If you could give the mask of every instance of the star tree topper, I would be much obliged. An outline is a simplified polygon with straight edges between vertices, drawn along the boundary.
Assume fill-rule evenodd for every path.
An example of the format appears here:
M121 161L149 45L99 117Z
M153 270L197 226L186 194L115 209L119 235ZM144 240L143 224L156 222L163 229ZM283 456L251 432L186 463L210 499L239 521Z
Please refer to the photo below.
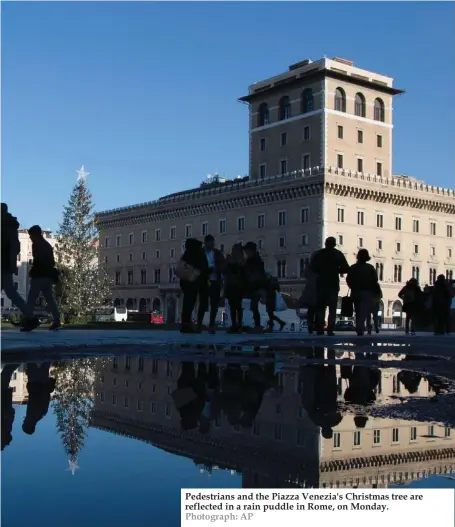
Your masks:
M77 179L77 181L85 182L87 177L89 174L90 173L86 172L85 171L83 164L80 169L76 171L78 176Z
M76 461L69 459L69 466L66 470L71 472L74 477L76 470L80 468L77 464L77 461Z

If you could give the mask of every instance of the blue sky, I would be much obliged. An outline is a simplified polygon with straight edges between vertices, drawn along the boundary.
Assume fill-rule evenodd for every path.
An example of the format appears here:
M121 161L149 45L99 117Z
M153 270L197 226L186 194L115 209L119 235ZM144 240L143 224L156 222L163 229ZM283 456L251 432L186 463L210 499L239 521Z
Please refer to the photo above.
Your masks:
M17 2L2 5L2 196L25 227L38 222L42 227L56 229L81 164L91 173L88 180L97 210L152 200L162 195L198 185L207 174L215 172L231 177L248 172L248 109L236 100L247 92L247 85L280 72L301 59L339 56L353 60L356 65L395 77L395 85L408 91L394 102L394 172L412 175L437 185L455 187L453 147L455 141L453 96L455 85L455 33L453 29L454 3L419 2L219 3Z

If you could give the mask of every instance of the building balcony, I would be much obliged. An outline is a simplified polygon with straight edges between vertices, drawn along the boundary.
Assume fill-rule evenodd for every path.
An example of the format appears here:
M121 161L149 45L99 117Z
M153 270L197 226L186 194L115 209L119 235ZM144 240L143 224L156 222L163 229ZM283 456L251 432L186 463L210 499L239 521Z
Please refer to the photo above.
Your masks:
M180 285L179 281L175 281L171 282L162 282L158 284L156 284L160 291L167 291L167 290L171 291L175 291L180 290Z

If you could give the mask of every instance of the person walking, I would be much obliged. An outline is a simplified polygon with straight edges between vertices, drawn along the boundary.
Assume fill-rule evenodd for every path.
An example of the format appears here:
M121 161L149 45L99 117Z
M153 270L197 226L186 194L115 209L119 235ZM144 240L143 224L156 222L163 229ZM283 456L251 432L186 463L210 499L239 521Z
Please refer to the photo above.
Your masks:
M202 244L199 240L192 238L188 238L185 243L185 250L178 265L182 267L181 271L177 266L176 274L180 279L180 285L183 295L180 333L195 333L200 332L200 328L194 329L192 321L192 314L199 297L199 301L198 322L201 311L201 291L205 294L209 277L209 269L206 257L202 248ZM206 307L202 306L202 318L204 315Z
M311 265L307 265L304 271L305 286L299 301L299 307L307 308L307 324L309 335L314 333L316 326L316 317L317 295L317 275L311 270ZM310 261L315 257L316 251L311 256Z
M346 274L349 269L349 265L343 253L336 248L336 241L334 237L328 237L325 241L325 247L318 251L314 255L310 263L311 269L317 276L317 297L316 320L316 330L318 335L324 335L325 311L328 306L328 313L327 334L333 337L336 319L336 315L338 300L338 296L340 289L340 275Z
M351 290L351 295L353 299L354 303L356 322L356 331L358 336L363 336L367 324L369 319L371 325L371 314L373 310L373 299L378 290L378 278L376 270L369 262L371 258L367 249L359 249L357 256L357 262L350 267L347 274L346 281L348 286Z
M279 330L282 331L286 325L286 322L284 321L275 314L277 294L280 290L279 282L277 278L271 275L266 275L265 289L266 297L266 309L268 317L267 330L269 332L273 332L274 322L277 322L279 325Z
M226 264L225 259L221 251L215 247L215 238L209 234L204 238L204 252L206 257L209 270L209 280L202 285L200 297L200 304L198 314L198 324L199 330L202 330L205 312L209 309L209 333L214 333L215 329L216 317L218 312L220 301L222 285L222 275Z
M257 249L257 245L253 242L247 242L243 248L246 257L244 265L246 281L245 296L251 298L250 307L253 317L255 331L259 332L263 330L260 319L259 306L259 302L263 291L266 285L266 275L264 267L264 263L259 254Z
M43 237L42 230L38 225L34 225L28 231L32 244L32 248L33 264L30 273L30 288L28 296L27 305L29 310L33 310L40 293L42 293L46 301L48 311L52 314L53 322L49 329L55 331L61 328L60 315L59 309L53 295L53 285L58 282L58 272L55 266L55 262L53 249L49 242ZM30 327L25 326L21 331L31 331Z
M411 278L401 290L397 296L403 301L403 310L406 314L405 327L405 335L415 335L415 319L418 315L421 309L422 297L423 294L415 278Z
M241 331L243 322L243 306L242 308L243 293L246 283L244 269L244 257L242 245L237 243L232 247L231 254L226 257L226 265L224 277L224 296L228 302L231 319L231 326L227 331L231 333L237 333Z
M382 290L379 283L379 281L376 288L376 292L373 293L372 302L372 313L367 318L367 326L368 334L371 335L372 331L372 324L371 319L373 319L373 323L375 331L378 334L380 331L380 320L379 313L380 303L383 297Z
M1 287L5 294L11 301L21 312L23 316L23 327L31 330L37 327L39 324L38 318L33 316L33 309L29 309L26 302L17 291L14 282L13 275L18 274L17 259L20 253L19 228L19 223L16 218L10 214L6 203L1 203Z
M452 297L450 289L449 290L450 285L443 274L442 274L437 277L432 293L432 306L434 317L434 335L442 335L450 333L450 309Z

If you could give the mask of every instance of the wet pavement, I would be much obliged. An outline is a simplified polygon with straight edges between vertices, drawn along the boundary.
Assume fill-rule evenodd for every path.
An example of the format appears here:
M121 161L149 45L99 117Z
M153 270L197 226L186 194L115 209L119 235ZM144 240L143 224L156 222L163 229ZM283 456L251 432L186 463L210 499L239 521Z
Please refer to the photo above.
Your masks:
M260 342L219 342L189 344L134 346L83 350L69 346L62 348L9 349L2 359L2 525L35 527L110 526L180 525L180 488L243 488L336 487L379 488L408 485L432 487L455 487L455 370L450 346L423 346L418 337L411 343L403 339L355 342L327 347L300 337L289 343L273 334Z

